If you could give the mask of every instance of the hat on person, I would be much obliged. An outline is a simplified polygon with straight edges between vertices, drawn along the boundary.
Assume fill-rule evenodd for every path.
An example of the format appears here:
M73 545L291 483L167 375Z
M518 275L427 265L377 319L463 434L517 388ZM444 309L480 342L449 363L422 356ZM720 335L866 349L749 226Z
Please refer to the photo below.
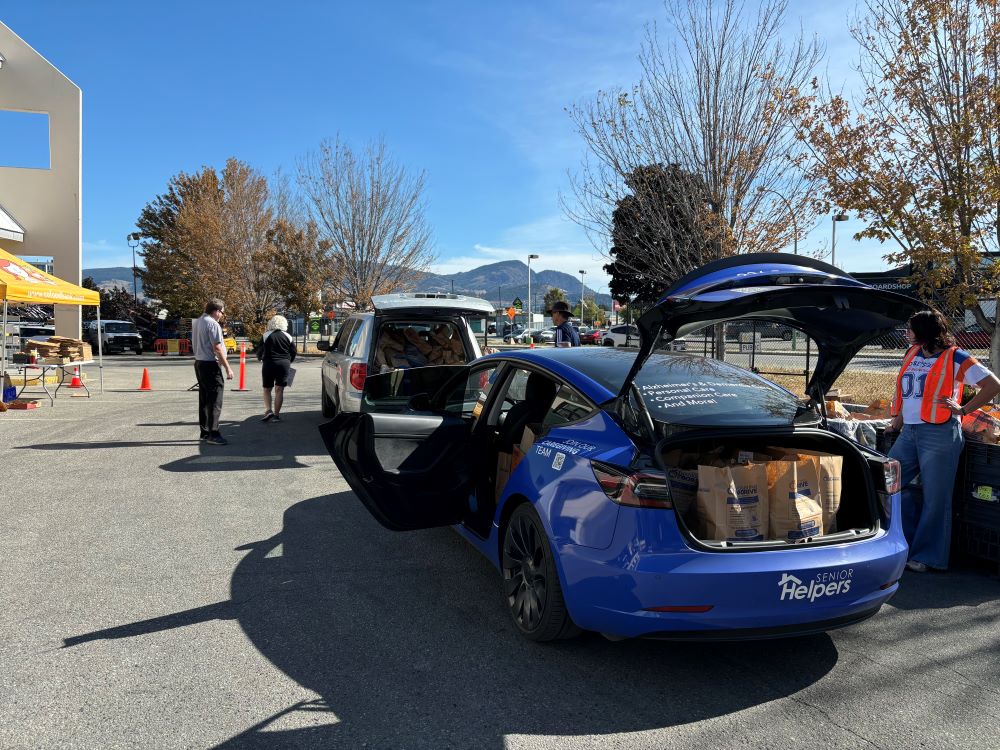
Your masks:
M570 317L571 315L570 307L567 302L560 300L553 303L551 309L546 312L550 315L556 311Z

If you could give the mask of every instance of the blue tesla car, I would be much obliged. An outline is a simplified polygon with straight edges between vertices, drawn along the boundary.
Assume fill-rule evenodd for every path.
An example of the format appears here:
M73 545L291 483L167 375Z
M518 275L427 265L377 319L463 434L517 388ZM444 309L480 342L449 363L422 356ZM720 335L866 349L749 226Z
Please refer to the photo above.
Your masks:
M903 324L922 305L909 298L863 285L833 266L805 257L770 253L745 255L713 262L678 280L638 322L641 342L638 353L615 349L543 348L498 353L465 365L401 370L367 378L362 414L343 414L320 428L329 452L359 499L382 525L397 532L453 524L501 573L503 598L520 633L543 642L591 629L612 638L729 639L774 637L825 631L870 618L896 592L908 552L900 524L899 464L825 428L824 394L863 345ZM774 539L708 540L676 502L664 457L677 449L699 455L718 448L753 451L777 447L843 455L842 484L836 531L791 543ZM662 349L664 343L721 321L757 318L799 329L816 343L818 355L805 400L744 369L720 361Z

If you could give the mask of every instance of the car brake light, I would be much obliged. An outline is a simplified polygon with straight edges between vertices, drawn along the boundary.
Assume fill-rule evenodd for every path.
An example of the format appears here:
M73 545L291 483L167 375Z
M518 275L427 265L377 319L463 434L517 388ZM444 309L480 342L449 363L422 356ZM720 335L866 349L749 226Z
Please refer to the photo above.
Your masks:
M590 461L596 478L602 489L611 500L621 505L636 507L667 509L674 508L664 472L654 470L641 470L633 472L596 461Z
M886 493L893 494L900 491L901 487L901 467L899 461L892 459L888 459L883 464Z
M367 365L365 364L354 363L350 366L349 377L350 383L353 388L359 391L363 390L367 374Z

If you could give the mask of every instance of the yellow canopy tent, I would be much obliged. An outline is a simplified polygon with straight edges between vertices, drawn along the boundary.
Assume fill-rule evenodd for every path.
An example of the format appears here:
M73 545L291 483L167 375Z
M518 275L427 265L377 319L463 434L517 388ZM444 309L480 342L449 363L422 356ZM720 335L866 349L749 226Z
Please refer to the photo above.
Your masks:
M0 248L0 298L3 302L2 323L4 340L2 366L0 370L0 384L6 372L7 349L6 345L8 306L8 302L38 304L92 305L97 307L98 330L100 327L100 297L99 292L75 285L44 272L22 259ZM103 363L101 337L98 337L98 347L101 387L103 393Z

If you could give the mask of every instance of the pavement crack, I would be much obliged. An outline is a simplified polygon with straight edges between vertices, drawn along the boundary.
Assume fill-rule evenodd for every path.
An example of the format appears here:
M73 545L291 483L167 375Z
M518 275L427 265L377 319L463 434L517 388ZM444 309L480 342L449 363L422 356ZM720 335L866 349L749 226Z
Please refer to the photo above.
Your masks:
M881 746L851 728L841 724L827 711L821 707L810 702L796 695L792 695L788 697L797 703L821 714L828 720L830 724L875 748L881 750Z

